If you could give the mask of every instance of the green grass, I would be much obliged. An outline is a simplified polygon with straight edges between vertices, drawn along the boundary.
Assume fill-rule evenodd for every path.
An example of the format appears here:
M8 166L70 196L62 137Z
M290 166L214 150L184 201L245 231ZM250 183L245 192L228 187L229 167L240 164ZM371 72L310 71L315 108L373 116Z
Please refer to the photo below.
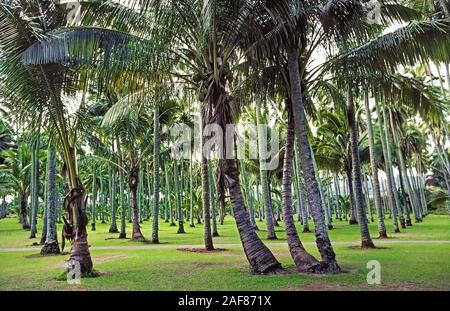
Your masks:
M393 233L393 228L390 219L386 219L386 224L389 237L396 240L450 240L450 217L443 215L429 215L425 221L402 230L402 233ZM29 231L23 231L15 218L0 220L0 248L11 247L32 247L32 243L39 243L42 221L38 222L38 235L36 239L29 239ZM172 227L167 223L161 222L159 227L160 243L167 244L195 245L203 243L203 225L198 225L194 228L189 227L189 224L185 223L185 228L186 234L177 234L177 227ZM145 243L133 242L127 240L117 239L118 234L108 233L109 225L107 224L96 223L96 231L90 231L90 224L88 227L88 239L91 246L120 246L139 245ZM350 225L344 221L339 221L333 220L334 229L330 231L330 237L332 241L347 241L351 242L360 240L359 230L357 225ZM223 226L218 226L220 237L214 238L215 243L221 244L240 243L235 224L234 219L228 216ZM141 230L146 238L151 238L151 222L146 221L141 224ZM276 227L276 234L280 240L285 240L285 234L283 228L283 223L279 221L280 227ZM303 242L314 242L314 233L308 233L300 235ZM266 236L265 227L265 222L257 222L260 229L258 235L264 240ZM377 237L377 222L368 224L372 236ZM127 223L127 231L128 237L131 237L131 223ZM299 233L303 228L297 223ZM276 243L280 241L264 241L267 243ZM314 228L312 221L310 221L310 228ZM58 236L59 234L61 225L58 225Z
M315 276L294 274L284 275L260 276L249 274L248 265L241 247L227 247L228 251L213 253L198 253L182 252L175 249L114 250L92 250L92 256L96 270L102 272L102 277L83 279L81 285L71 285L64 281L57 281L57 277L61 275L68 255L47 257L32 256L37 252L32 250L18 252L4 253L0 252L0 290L212 290L269 290L386 289L398 290L411 289L450 289L450 245L433 243L429 244L420 244L408 243L408 240L450 240L449 216L430 215L424 222L413 226L396 235L390 234L394 240L405 241L400 244L386 244L380 240L374 241L378 245L386 248L374 250L362 250L352 249L347 245L334 245L338 261L347 273L329 276ZM0 220L0 247L26 247L37 241L28 239L29 233L21 230L16 219ZM176 228L161 222L160 241L175 245L202 244L202 225L191 228L186 225L187 235L176 235ZM108 225L97 224L97 231L88 233L91 246L141 245L127 240L106 239L117 236L106 233ZM339 221L330 233L333 242L343 241L354 242L359 240L358 228ZM219 233L223 236L215 239L215 243L240 243L234 224L230 216L224 225L219 227ZM381 263L382 285L367 285L366 276L369 270L365 266L369 260L377 260ZM294 266L286 246L265 241L285 268ZM144 222L143 229L145 236L150 237L150 222ZM313 241L313 234L301 234L302 241ZM316 247L308 244L306 249L317 255ZM371 224L371 234L376 235L376 224ZM280 238L284 238L283 232L277 232Z

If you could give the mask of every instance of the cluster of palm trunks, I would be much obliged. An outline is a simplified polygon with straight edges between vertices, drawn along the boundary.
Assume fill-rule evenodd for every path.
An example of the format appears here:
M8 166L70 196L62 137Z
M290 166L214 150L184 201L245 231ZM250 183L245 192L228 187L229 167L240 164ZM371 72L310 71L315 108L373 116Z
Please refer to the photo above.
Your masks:
M255 273L269 273L281 269L281 265L257 234L257 219L266 223L268 239L277 239L275 228L283 221L290 253L298 271L311 273L341 273L329 235L334 219L344 219L359 227L362 248L375 248L367 223L377 220L379 238L387 238L385 218L391 219L395 232L422 220L428 213L424 173L432 170L437 184L450 194L447 120L450 83L450 24L448 3L440 1L432 6L417 7L413 1L384 7L380 25L370 22L362 0L330 0L301 6L294 0L266 1L251 0L235 1L135 1L127 5L107 2L90 4L81 18L68 20L66 7L57 1L0 1L0 76L2 125L0 167L0 217L14 211L32 238L37 236L37 219L42 218L42 254L60 253L56 223L61 223L61 248L71 245L70 264L79 263L83 275L94 274L87 237L98 221L110 223L109 232L137 241L160 242L159 227L160 218L176 227L180 235L199 223L203 223L205 249L212 251L224 217L234 217L247 261ZM266 140L260 130L257 136L258 160L238 158L235 140L231 145L224 134L218 135L203 130L205 125L215 124L222 129L237 122L275 125L283 133L281 150L267 159ZM199 137L182 137L189 150L183 160L171 151L177 139L170 130L182 123L200 127ZM294 219L301 223L304 232L310 232L312 222L320 258L315 258L304 249ZM141 226L152 220L152 238L143 236ZM203 150L215 139L218 159ZM270 171L265 169L266 163L278 160L279 165ZM433 141L432 157L426 151L428 141ZM393 25L400 27L392 32L380 33ZM318 53L326 53L325 61L319 61ZM408 69L411 74L402 74L399 67ZM131 223L131 236L127 234L127 223ZM15 197L9 208L6 198ZM435 80L432 64L439 75ZM446 79L439 72L443 65Z

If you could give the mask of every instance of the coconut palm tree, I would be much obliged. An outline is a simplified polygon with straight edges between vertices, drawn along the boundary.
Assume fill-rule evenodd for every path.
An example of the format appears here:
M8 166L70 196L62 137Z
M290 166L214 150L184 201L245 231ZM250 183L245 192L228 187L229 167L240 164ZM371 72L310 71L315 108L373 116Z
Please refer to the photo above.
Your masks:
M46 33L65 24L65 13L62 7L50 1L40 2L0 1L0 13L2 21L0 43L4 60L0 70L6 78L3 83L7 98L14 99L14 105L9 108L10 112L20 117L32 115L39 116L36 122L41 122L56 139L65 167L64 176L68 178L69 192L65 199L64 205L65 213L64 237L69 238L72 244L71 255L69 262L70 267L80 267L81 275L88 275L92 273L92 263L88 246L86 228L87 220L85 204L85 190L79 178L76 153L77 129L82 124L81 119L76 119L83 114L74 116L69 114L62 98L63 78L64 72L60 65L49 65L25 66L20 60L20 53L41 39ZM38 129L39 125L34 121L33 128ZM41 16L37 20L33 19L36 16ZM82 104L79 109L84 109Z

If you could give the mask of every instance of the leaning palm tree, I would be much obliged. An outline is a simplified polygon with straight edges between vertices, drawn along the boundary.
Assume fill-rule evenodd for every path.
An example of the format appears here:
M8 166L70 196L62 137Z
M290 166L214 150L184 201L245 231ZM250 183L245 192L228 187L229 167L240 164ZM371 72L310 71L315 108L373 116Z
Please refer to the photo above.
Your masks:
M93 274L93 267L88 245L86 227L88 221L86 213L85 199L86 193L79 177L76 152L78 128L87 126L81 117L84 113L70 114L62 96L64 76L63 66L53 64L49 65L25 66L20 60L20 53L38 41L51 30L64 25L65 21L65 13L63 9L51 1L42 2L0 1L1 28L0 45L3 61L0 68L3 85L9 99L14 99L14 105L9 108L11 113L18 116L18 120L22 120L31 114L41 116L39 121L44 125L55 139L61 154L64 164L64 170L63 175L68 179L69 191L64 201L65 214L64 218L63 237L68 239L72 242L71 255L69 261L71 267L79 268L82 276ZM34 123L34 128L38 128L39 124ZM79 112L85 108L81 104ZM34 16L41 16L35 21Z

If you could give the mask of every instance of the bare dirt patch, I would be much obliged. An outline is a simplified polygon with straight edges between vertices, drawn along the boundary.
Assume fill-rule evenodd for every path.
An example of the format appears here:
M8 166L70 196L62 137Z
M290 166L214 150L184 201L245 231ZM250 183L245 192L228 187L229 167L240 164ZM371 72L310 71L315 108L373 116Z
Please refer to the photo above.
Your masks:
M362 248L361 246L357 245L352 245L354 246L350 246L347 248L354 250L369 250L367 251L374 250L380 250L391 249L388 247L383 247L377 246L374 248Z
M92 258L93 262L94 265L112 261L114 261L122 259L130 258L131 257L124 254L109 254L107 255L97 255Z
M175 250L188 252L201 253L210 253L223 252L228 250L226 249L220 248L216 248L212 250L207 250L203 248L178 248Z
M303 287L298 290L311 291L346 291L350 289L349 287L345 286L332 284L326 283L313 283L311 284L306 284L302 286Z

